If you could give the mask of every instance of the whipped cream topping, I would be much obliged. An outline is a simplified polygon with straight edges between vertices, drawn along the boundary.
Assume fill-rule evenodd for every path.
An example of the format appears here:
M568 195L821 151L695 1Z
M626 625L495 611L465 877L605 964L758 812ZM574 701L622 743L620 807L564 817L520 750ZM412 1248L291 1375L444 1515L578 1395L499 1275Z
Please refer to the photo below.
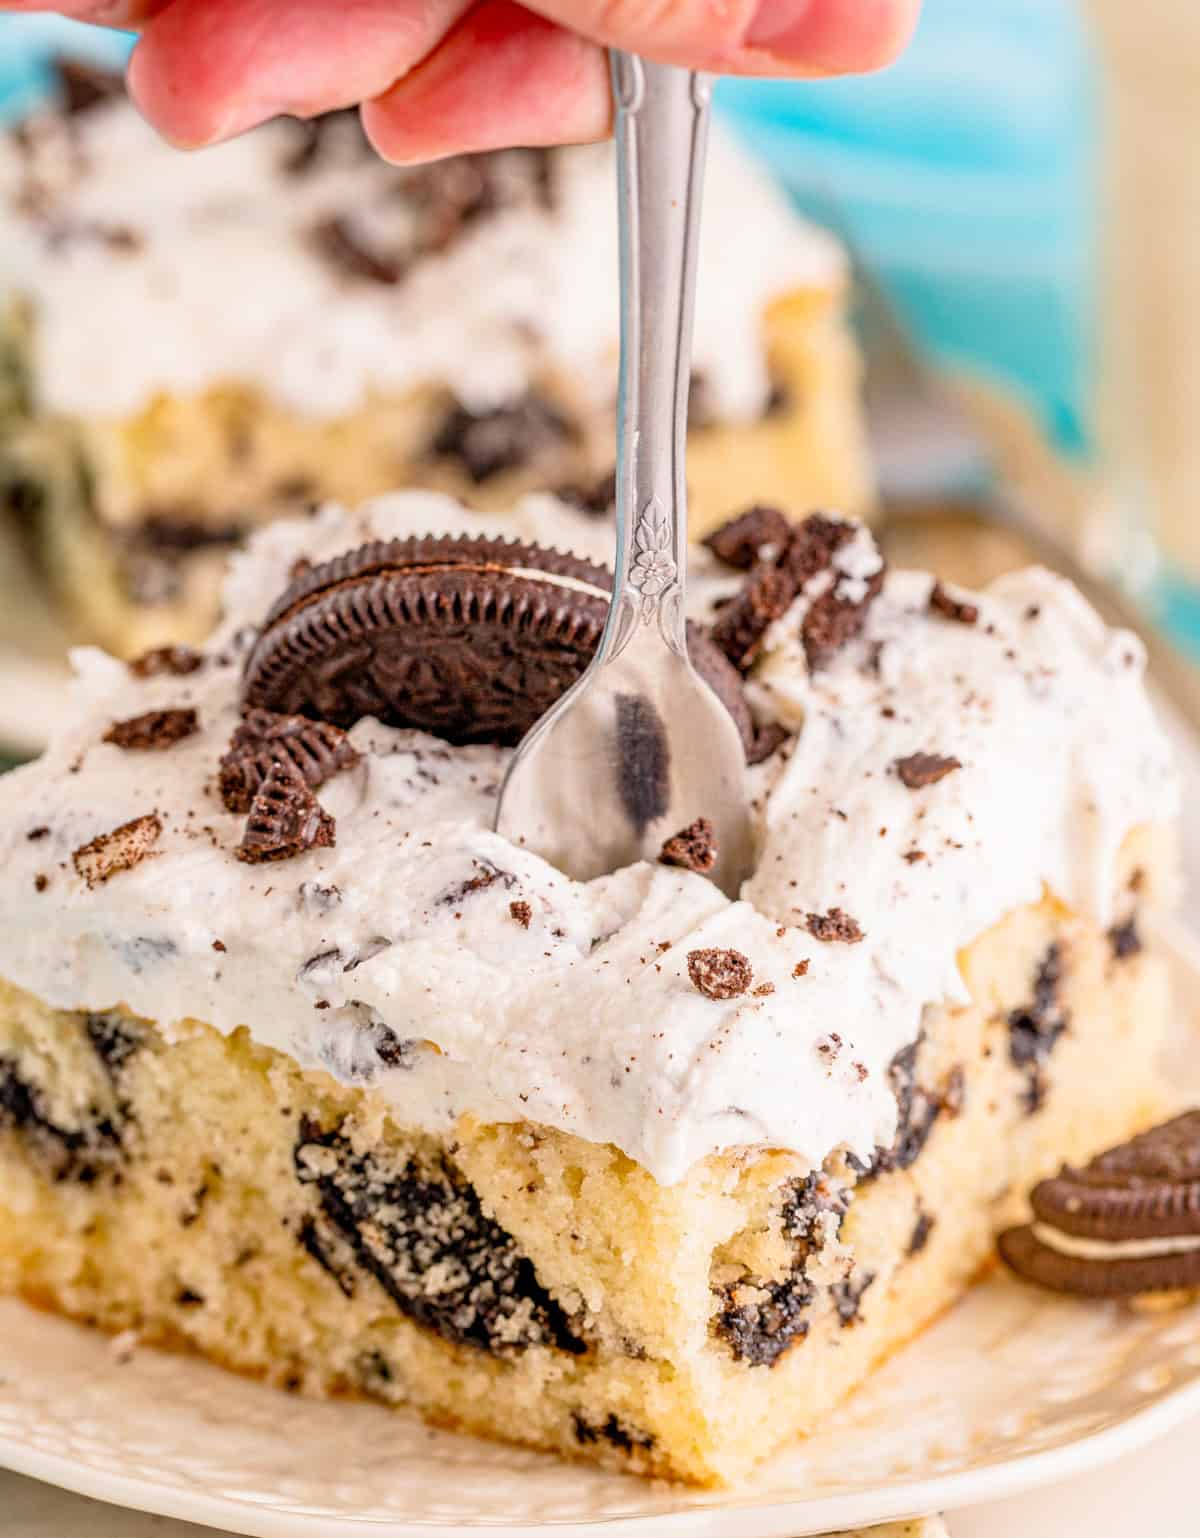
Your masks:
M617 280L615 177L611 145L555 151L549 198L522 195L513 156L497 171L513 193L456 232L443 249L415 257L395 284L355 277L321 254L311 236L321 222L344 217L366 244L405 242L419 213L417 194L405 195L405 174L365 153L354 121L332 123L310 168L289 175L303 129L283 121L186 158L160 141L123 99L64 122L48 114L33 119L39 198L29 211L30 143L0 134L0 268L5 286L32 299L37 313L33 377L46 409L111 419L142 409L161 391L188 396L221 381L247 382L292 409L320 418L354 411L376 393L399 393L432 382L446 384L473 410L516 398L542 374L563 372L606 407L616 392ZM801 222L763 170L719 133L711 151L693 356L715 411L730 421L758 416L769 397L761 315L771 300L794 289L839 284L844 262L832 238Z
M258 623L299 557L319 562L367 540L436 531L501 532L604 560L612 527L536 497L502 520L470 514L438 495L410 493L265 529L235 564L226 589L227 620L198 673L142 680L94 649L75 653L77 723L35 764L0 780L0 973L62 1008L126 1007L170 1027L189 1016L254 1037L348 1083L372 1084L404 1121L445 1130L460 1116L541 1123L619 1148L667 1183L716 1150L784 1147L815 1167L838 1146L866 1159L894 1136L897 1112L887 1067L918 1036L925 1007L966 1000L956 953L1009 911L1050 891L1075 908L1109 923L1117 848L1133 827L1173 817L1177 796L1169 753L1145 697L1139 643L1107 629L1073 589L1042 569L1006 577L978 596L979 623L963 625L929 612L929 576L896 571L870 609L863 634L811 675L797 633L807 594L771 630L750 687L757 714L800 733L751 775L759 844L758 868L735 903L698 874L644 862L582 885L490 831L507 753L360 721L350 734L363 759L317 792L337 821L337 846L261 867L234 859L244 820L226 812L214 792L215 769L237 720L240 665ZM161 826L142 862L89 889L71 854L108 831L153 813ZM126 752L101 740L112 723L154 708L195 708L200 730L163 753ZM754 988L733 999L706 998L688 977L690 951L732 947L751 962ZM894 765L915 752L952 756L962 766L920 789L907 788ZM693 558L696 612L737 581L701 550ZM807 918L837 908L863 931L857 944L816 939ZM843 580L868 579L873 559L865 535L841 551Z

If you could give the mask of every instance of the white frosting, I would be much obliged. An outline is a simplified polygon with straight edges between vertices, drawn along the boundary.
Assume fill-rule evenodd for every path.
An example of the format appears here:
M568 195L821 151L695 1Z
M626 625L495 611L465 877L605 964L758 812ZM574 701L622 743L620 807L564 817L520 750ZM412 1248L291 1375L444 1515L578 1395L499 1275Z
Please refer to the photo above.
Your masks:
M1068 1234L1048 1224L1036 1223L1032 1226L1033 1236L1046 1247L1066 1256L1095 1261L1145 1259L1192 1253L1200 1249L1200 1236L1173 1236L1113 1241L1102 1241Z
M351 1082L373 1081L405 1120L444 1129L459 1115L536 1121L618 1147L669 1183L716 1149L782 1146L816 1166L838 1145L865 1157L894 1136L896 1108L887 1066L918 1034L925 1006L966 998L956 953L1009 911L1051 890L1072 907L1109 923L1117 846L1134 826L1173 817L1177 796L1168 752L1144 694L1139 643L1108 631L1071 587L1041 569L1005 578L979 597L980 622L972 628L929 614L927 576L894 572L871 609L865 633L811 677L794 634L805 597L775 626L752 688L758 713L803 727L797 742L753 773L761 850L757 870L734 904L699 874L644 863L580 885L489 831L506 751L451 748L430 737L362 721L352 733L364 760L318 793L337 820L337 847L254 868L232 857L244 821L224 811L211 786L237 716L239 629L259 620L299 556L321 560L367 539L444 529L498 530L604 558L612 528L537 497L504 520L480 518L433 494L408 493L362 510L268 527L236 563L227 588L227 624L200 673L142 681L96 650L76 654L78 723L35 765L0 780L0 973L63 1008L126 1006L165 1025L196 1016L227 1032L245 1024L258 1039ZM164 823L154 856L91 891L72 869L72 850L153 809ZM109 723L157 707L196 707L203 730L162 754L123 751L100 740ZM773 992L714 1002L689 982L687 953L706 946L738 949ZM956 756L963 767L922 790L905 789L893 763L917 750ZM820 943L803 927L806 914L840 907L866 931L861 944ZM414 1046L407 1065L384 1070L372 1048L383 1024ZM710 556L695 554L697 607L708 607L717 581ZM867 577L873 559L864 536L842 555L844 575ZM462 893L463 884L493 867L504 875L485 888ZM511 916L512 901L531 904L528 929Z
M564 371L602 405L615 398L617 260L614 169L610 145L557 152L552 210L529 198L475 221L439 255L420 259L395 287L346 277L313 250L309 232L322 217L347 215L385 240L412 225L413 209L396 191L402 173L357 151L354 125L337 125L348 138L301 177L279 170L297 142L297 124L280 122L189 157L159 141L130 106L119 102L71 120L82 157L64 139L41 154L58 165L52 222L127 228L141 240L136 251L119 251L94 238L48 242L45 221L14 212L26 173L26 153L0 135L0 285L32 296L38 311L34 378L50 410L112 418L142 409L160 390L187 396L221 380L247 381L293 409L319 417L353 412L374 392L398 393L431 381L446 383L468 406L485 407L516 396L546 369ZM744 420L760 413L770 390L761 338L762 311L772 299L794 289L839 283L843 258L831 238L801 222L761 168L718 133L711 151L694 354L719 415Z

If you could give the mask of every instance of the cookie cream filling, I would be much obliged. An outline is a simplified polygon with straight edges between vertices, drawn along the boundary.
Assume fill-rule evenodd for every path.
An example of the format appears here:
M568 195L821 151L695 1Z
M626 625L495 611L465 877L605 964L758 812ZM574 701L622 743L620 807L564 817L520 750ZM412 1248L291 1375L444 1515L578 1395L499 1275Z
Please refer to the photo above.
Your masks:
M1095 1261L1147 1259L1200 1251L1200 1235L1106 1241L1079 1237L1065 1233L1050 1225L1035 1222L1032 1226L1033 1237L1043 1245L1065 1256Z
M864 631L811 673L796 631L811 594L772 627L750 685L756 713L799 734L751 774L759 849L757 869L733 903L698 873L647 863L581 885L490 831L508 750L463 746L363 719L350 733L362 759L317 792L337 823L336 846L253 867L233 858L245 820L226 811L214 790L217 765L238 720L239 669L263 616L299 559L321 562L369 540L442 532L512 535L602 561L611 555L612 525L535 497L505 519L472 515L438 495L412 493L265 529L235 563L226 590L226 622L196 673L143 679L94 649L76 653L76 721L38 763L0 779L0 974L61 1008L127 1008L170 1029L190 1017L251 1035L349 1083L372 1084L405 1122L446 1130L460 1117L537 1122L616 1147L668 1183L717 1150L784 1147L814 1167L839 1146L865 1159L894 1136L897 1112L887 1066L919 1033L924 1008L967 998L957 953L1008 912L1051 891L1070 907L1110 923L1116 853L1132 828L1172 818L1177 796L1169 753L1145 695L1138 642L1108 630L1072 588L1043 570L1007 576L976 597L978 623L958 624L929 610L930 577L895 571L869 609ZM152 710L195 709L199 729L164 752L131 752L101 740L113 723ZM151 842L138 863L90 886L72 856L96 839L133 822ZM690 953L732 948L750 962L754 985L734 998L706 997L688 975ZM694 612L707 618L715 594L739 581L701 550L694 554ZM895 765L921 753L955 759L955 770L912 789ZM844 574L870 576L870 556L856 543Z
M406 197L404 173L364 152L356 123L332 123L320 155L300 174L292 169L303 128L281 121L185 159L154 136L131 106L118 100L59 125L36 119L39 197L29 209L30 141L0 134L0 264L8 290L31 299L36 311L33 372L42 403L47 410L110 418L142 410L160 391L186 396L226 382L248 383L296 411L323 418L353 412L376 395L444 383L473 411L515 400L547 373L563 372L606 407L616 393L617 267L614 167L610 145L555 151L548 198L536 197L512 159L501 161L499 201L379 282L329 258L312 234L331 218L353 223L353 233L384 250L411 240L421 206L419 188ZM710 159L693 359L718 416L751 420L765 409L770 388L762 340L762 314L771 301L794 290L839 285L844 261L833 239L801 222L762 168L718 133Z

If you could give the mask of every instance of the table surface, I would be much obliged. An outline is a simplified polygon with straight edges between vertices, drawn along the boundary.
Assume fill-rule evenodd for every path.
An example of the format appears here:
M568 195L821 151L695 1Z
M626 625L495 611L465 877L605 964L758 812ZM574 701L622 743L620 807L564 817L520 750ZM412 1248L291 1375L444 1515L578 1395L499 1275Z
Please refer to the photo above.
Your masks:
M1199 1418L1152 1446L1094 1473L1014 1499L953 1514L947 1519L952 1538L1197 1538L1196 1467L1200 1454L1200 1422ZM126 1512L0 1472L0 1538L219 1538L212 1529Z

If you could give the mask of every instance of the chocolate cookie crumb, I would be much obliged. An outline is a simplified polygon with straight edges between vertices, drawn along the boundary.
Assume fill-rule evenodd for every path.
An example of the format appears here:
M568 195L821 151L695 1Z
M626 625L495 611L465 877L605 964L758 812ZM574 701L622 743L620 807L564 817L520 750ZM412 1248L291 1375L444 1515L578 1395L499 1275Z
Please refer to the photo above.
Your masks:
M742 672L747 671L757 656L766 632L772 623L786 613L796 596L797 586L790 574L774 566L762 565L752 572L741 590L721 608L711 628L712 638L730 661Z
M938 782L954 771L962 767L961 761L954 757L922 752L917 752L896 760L894 766L902 783L911 790L921 789Z
M750 571L759 560L764 546L772 546L779 550L786 544L791 526L784 512L774 507L756 505L730 520L711 533L701 542L724 564L739 570Z
M138 677L144 679L160 676L185 676L195 673L205 664L202 654L185 645L172 645L149 650L127 664L129 671Z
M334 216L322 220L312 230L312 246L323 259L343 275L385 286L396 286L406 274L406 263L392 255L371 250L362 242L345 216Z
M802 959L795 964L792 971L792 977L798 979L807 975L809 971L810 963L808 959Z
M616 475L615 468L589 485L570 483L557 487L554 494L560 500L582 512L595 517L610 515L615 511L616 499Z
M356 764L360 756L342 729L332 724L297 715L280 714L262 709L252 709L234 731L229 748L220 763L218 786L222 801L231 812L246 814L274 764L287 763L314 792L340 771Z
M929 595L929 606L931 610L950 620L969 626L975 626L979 617L979 610L977 605L953 597L939 580L935 580Z
M42 840L50 834L50 828L46 825L39 825L30 830L26 835L27 840L31 842L36 842Z
M509 904L510 915L522 928L529 929L532 918L532 905L526 900L515 900Z
M771 722L757 728L753 741L747 753L747 764L754 765L763 762L774 754L793 735L779 723Z
M335 840L335 820L319 804L300 771L288 762L281 761L274 764L253 800L241 844L235 850L236 857L246 863L259 863L290 858L313 848L334 846Z
M823 914L810 912L806 915L805 926L810 934L820 942L857 944L865 938L864 932L858 922L839 907L833 907Z
M1131 917L1107 931L1112 958L1117 961L1123 961L1140 953L1144 949L1138 928L1136 917Z
M196 709L191 708L174 708L150 711L134 717L115 722L104 735L104 741L125 750L134 751L164 751L197 732L199 725Z
M753 979L752 965L743 954L733 949L705 948L689 951L687 959L688 975L694 986L709 999L726 1000L742 995L750 989Z
M100 835L74 851L71 858L74 868L91 890L118 874L134 868L151 854L163 830L163 823L157 813L151 813L131 820L106 833Z
M34 885L35 889L39 894L45 892L49 885L49 879L44 873L38 873L34 879Z
M227 947L224 942L219 939L215 939L212 943L212 948L214 952L222 953L226 953Z
M532 392L521 399L478 413L455 401L435 433L430 446L431 457L456 459L473 483L482 484L502 472L531 466L578 437L578 429L553 403Z
M920 1208L907 1246L906 1253L909 1258L913 1257L923 1251L936 1224L936 1218Z
M710 872L716 865L718 854L718 846L713 825L710 819L702 817L663 842L659 860L665 865L678 867L702 874Z

